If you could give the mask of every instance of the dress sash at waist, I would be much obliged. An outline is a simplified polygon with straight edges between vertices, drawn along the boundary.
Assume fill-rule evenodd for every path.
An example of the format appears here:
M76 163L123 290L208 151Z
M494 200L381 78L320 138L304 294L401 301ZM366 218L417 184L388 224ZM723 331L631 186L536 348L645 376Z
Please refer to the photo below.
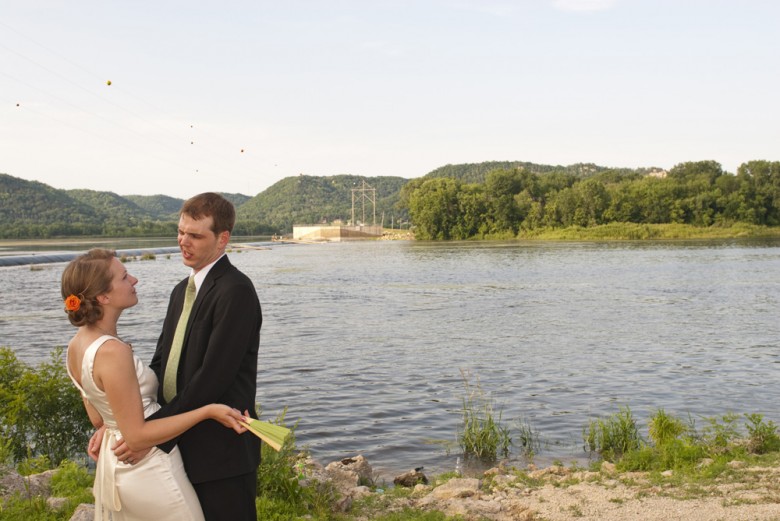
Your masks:
M110 518L110 514L104 517L104 510L111 511L121 511L121 505L115 475L119 462L111 448L116 442L123 439L118 429L109 427L105 430L96 467L96 471L93 491L96 503L95 514L95 521L103 521Z

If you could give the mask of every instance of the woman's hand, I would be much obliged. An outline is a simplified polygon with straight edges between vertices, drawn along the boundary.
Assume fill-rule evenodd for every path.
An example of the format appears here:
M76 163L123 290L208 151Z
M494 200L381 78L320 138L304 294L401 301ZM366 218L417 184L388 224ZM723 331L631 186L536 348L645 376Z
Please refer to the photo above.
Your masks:
M212 404L207 406L209 417L214 420L217 421L227 428L232 428L237 434L242 434L248 430L241 423L243 416L238 410L222 404Z
M87 449L87 453L91 459L97 462L99 457L102 440L106 429L105 425L101 425L90 438Z

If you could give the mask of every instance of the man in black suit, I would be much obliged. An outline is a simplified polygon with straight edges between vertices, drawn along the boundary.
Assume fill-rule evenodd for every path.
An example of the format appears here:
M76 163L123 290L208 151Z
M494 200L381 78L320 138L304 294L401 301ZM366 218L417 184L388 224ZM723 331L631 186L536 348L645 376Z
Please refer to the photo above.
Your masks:
M148 419L171 416L211 403L223 403L255 416L257 362L262 314L256 291L251 280L230 263L225 252L235 220L233 204L216 193L203 193L188 199L181 208L178 229L178 241L184 264L190 268L195 287L194 301L179 334L183 336L179 353L170 356L179 320L182 315L189 278L182 281L173 289L163 326L151 364L160 382L158 398L162 408ZM195 489L207 520L256 521L255 501L260 450L259 440L249 432L239 435L215 422L207 421L197 425L179 437L158 447L169 452L178 443L188 476ZM114 451L121 460L127 453L120 446Z

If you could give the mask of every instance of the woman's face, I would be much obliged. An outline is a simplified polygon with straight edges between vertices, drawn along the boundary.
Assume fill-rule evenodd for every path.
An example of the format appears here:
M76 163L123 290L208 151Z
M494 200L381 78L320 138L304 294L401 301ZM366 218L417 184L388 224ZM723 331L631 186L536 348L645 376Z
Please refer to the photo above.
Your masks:
M139 301L135 289L138 279L128 273L124 265L118 258L114 257L111 261L110 272L112 276L111 289L106 294L108 301L106 304L111 305L120 309L125 309L134 306Z

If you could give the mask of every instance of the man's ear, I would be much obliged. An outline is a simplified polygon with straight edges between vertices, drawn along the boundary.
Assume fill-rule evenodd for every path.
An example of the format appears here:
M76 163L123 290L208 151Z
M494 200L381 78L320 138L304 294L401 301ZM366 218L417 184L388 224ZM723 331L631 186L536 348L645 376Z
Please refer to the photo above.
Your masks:
M224 231L219 233L218 240L218 244L220 248L224 250L227 246L229 242L230 238L230 232L228 231Z

